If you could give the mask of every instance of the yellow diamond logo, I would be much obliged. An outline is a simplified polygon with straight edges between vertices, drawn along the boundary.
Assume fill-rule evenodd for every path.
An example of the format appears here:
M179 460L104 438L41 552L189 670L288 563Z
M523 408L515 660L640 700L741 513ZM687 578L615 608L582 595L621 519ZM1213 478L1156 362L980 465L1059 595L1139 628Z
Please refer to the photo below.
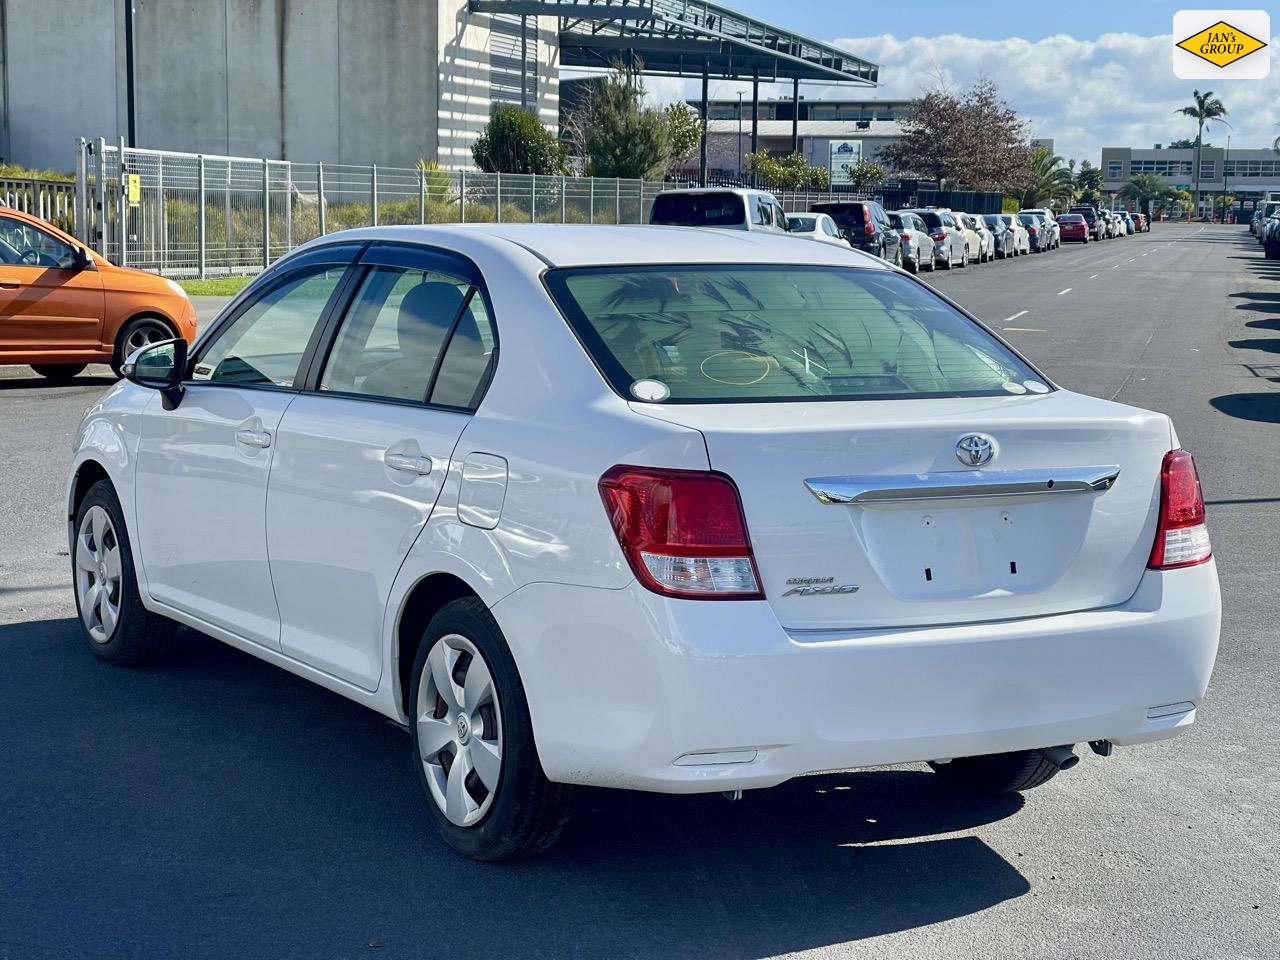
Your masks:
M1267 46L1267 43L1252 36L1232 26L1224 21L1219 22L1178 43L1177 46L1219 67L1225 67Z

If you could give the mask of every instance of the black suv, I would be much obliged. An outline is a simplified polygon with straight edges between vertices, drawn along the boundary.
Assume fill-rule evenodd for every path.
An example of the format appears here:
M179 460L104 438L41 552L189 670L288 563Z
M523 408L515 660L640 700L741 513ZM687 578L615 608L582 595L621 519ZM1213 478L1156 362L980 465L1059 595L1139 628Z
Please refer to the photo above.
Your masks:
M1068 212L1082 215L1087 223L1089 232L1093 240L1102 240L1105 235L1098 209L1090 205L1077 205L1070 208Z
M875 255L896 265L901 266L902 255L901 244L885 210L877 201L824 201L810 205L810 212L825 213L832 217L845 240L856 249Z

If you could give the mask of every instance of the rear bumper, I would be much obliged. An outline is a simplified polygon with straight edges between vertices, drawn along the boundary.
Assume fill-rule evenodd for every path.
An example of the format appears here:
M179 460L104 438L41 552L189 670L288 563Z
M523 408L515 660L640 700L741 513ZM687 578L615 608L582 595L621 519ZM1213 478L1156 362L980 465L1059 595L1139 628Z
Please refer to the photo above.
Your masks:
M1211 674L1218 641L1221 608L1214 564L1163 573L1147 572L1129 603L1104 610L989 624L847 633L787 633L766 602L667 601L634 584L618 591L549 584L528 585L497 604L494 613L511 643L526 688L540 757L547 775L556 781L681 793L771 786L801 774L835 769L966 756L1108 739L1122 746L1171 737L1193 723Z

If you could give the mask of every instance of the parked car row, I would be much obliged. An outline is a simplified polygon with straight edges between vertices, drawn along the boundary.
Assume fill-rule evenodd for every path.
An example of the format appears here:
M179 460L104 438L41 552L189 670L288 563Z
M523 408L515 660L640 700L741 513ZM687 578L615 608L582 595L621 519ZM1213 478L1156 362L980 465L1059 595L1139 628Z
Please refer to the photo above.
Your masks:
M876 200L831 200L811 204L809 211L785 214L775 196L765 191L721 188L717 189L668 191L656 198L650 223L667 225L700 226L783 233L828 244L847 245L915 273L957 267L1057 249L1065 239L1085 243L1150 230L1146 216L1120 211L1104 211L1088 205L1073 206L1068 213L1056 214L1049 208L1026 209L1013 213L977 215L942 207L923 207L888 211Z

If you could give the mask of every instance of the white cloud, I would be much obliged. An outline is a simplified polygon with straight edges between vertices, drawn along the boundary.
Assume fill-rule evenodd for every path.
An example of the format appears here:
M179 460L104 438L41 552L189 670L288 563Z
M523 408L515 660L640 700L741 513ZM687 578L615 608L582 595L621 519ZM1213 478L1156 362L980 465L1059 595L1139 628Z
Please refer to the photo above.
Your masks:
M1035 41L1018 38L990 40L954 35L900 38L890 35L836 39L833 44L881 65L880 86L875 89L810 85L801 87L805 98L912 98L941 77L962 89L985 75L996 82L1003 97L1031 124L1032 136L1054 138L1057 153L1098 164L1102 146L1145 147L1195 135L1194 123L1174 111L1190 102L1192 88L1211 89L1228 107L1231 130L1214 123L1205 140L1223 146L1229 133L1234 147L1268 147L1280 133L1276 73L1264 80L1204 81L1197 83L1176 79L1171 70L1171 36L1146 37L1128 33L1109 33L1089 41L1058 34ZM652 98L664 101L698 96L698 80L645 78ZM712 80L711 96L729 98L750 85ZM790 84L762 85L761 98L791 96Z
M1034 42L1018 38L986 40L958 36L898 38L890 35L836 40L834 44L882 65L879 97L912 97L933 80L938 68L955 86L966 87L982 76L992 78L1010 104L1031 122L1034 137L1053 137L1057 153L1098 163L1102 146L1146 146L1195 135L1193 121L1174 112L1191 101L1191 88L1212 89L1228 108L1231 130L1214 123L1205 139L1222 146L1230 133L1234 147L1267 147L1277 135L1276 79L1192 83L1174 77L1171 67L1171 37L1113 33L1088 41L1057 34ZM839 95L835 88L824 88L823 95ZM902 64L929 65L905 69Z

